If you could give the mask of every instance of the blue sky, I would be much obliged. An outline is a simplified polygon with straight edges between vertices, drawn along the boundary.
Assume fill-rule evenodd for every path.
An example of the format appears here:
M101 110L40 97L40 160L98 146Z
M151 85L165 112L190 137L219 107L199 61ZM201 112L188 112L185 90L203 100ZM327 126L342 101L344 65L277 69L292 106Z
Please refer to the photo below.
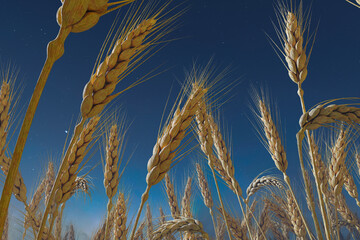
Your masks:
M251 122L255 120L249 107L251 100L251 86L266 86L279 112L289 163L289 175L295 179L300 176L295 135L298 130L298 119L301 113L295 85L288 77L285 69L268 42L265 32L276 38L271 21L276 19L274 12L274 1L264 0L221 1L211 0L197 0L184 3L189 9L179 20L179 28L170 35L168 39L181 38L170 43L133 73L132 78L140 77L161 64L160 71L167 69L167 71L123 94L116 101L116 106L121 106L131 124L127 137L126 157L134 153L120 184L122 190L130 194L130 220L139 204L140 196L145 189L146 163L152 152L166 100L172 88L170 103L174 101L184 79L186 69L190 69L195 59L199 66L206 64L213 57L213 65L220 70L230 65L232 70L230 75L224 79L224 85L241 80L230 93L231 99L221 108L222 118L232 138L232 150L236 176L244 190L252 179L263 171L274 167L272 160L261 143ZM66 137L66 132L78 116L82 90L88 80L101 45L117 13L111 13L101 18L98 24L87 32L70 35L65 44L65 55L54 65L38 107L23 155L20 168L30 193L39 179L39 175L43 173L50 155L59 164L61 153ZM359 22L360 10L341 0L335 1L304 1L304 6L312 9L312 31L319 25L308 69L309 74L303 85L307 108L323 100L342 97L358 96L360 84L360 41ZM18 81L24 89L19 105L19 110L27 105L44 61L46 44L55 37L58 30L55 15L61 1L15 1L1 1L0 14L0 60L2 64L12 62L20 71ZM101 165L90 174L94 184L91 199L72 199L67 204L64 218L66 223L72 222L79 232L91 233L98 225L105 213L107 199L102 183L102 170ZM171 171L177 187L182 193L188 175L193 173L194 160L202 160L199 153L195 152L188 156ZM152 188L149 201L156 217L158 207L162 206L169 215L163 184ZM195 216L206 223L208 216L197 191L194 212ZM236 197L223 187L229 206L236 207ZM23 207L14 200L11 205L12 215L18 216L17 209ZM100 154L95 154L89 163L89 168L100 162ZM15 144L13 138L9 148ZM174 0L172 6L179 2Z

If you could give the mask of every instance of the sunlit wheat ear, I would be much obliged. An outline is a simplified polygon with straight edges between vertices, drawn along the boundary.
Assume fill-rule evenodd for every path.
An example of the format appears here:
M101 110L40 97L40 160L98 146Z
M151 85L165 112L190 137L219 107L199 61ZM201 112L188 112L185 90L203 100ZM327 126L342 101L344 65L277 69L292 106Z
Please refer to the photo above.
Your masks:
M203 225L197 220L190 218L178 218L180 219L176 219L168 221L167 221L159 226L153 233L153 238L150 240L158 240L162 239L167 235L177 232L182 232L187 231L194 234L200 233L202 235L203 239L209 239L208 235L203 229Z
M212 212L213 205L213 201L210 189L208 183L204 174L201 168L200 164L197 163L196 166L197 175L198 179L198 183L203 200L206 207L208 207Z
M68 161L68 167L62 174L60 180L61 184L57 190L55 196L55 202L58 204L63 203L71 197L72 193L73 186L77 177L79 166L84 158L85 157L86 149L91 141L93 140L93 136L92 136L96 129L97 124L100 118L99 117L95 117L90 119L90 120L81 133L77 141L73 146L69 158L65 160Z
M123 193L121 191L118 196L115 208L114 230L114 239L117 240L126 240L127 230L126 224L127 220L127 210L125 198Z
M104 186L108 197L107 214L107 229L112 223L108 222L112 207L112 198L115 196L119 182L119 171L118 167L119 157L119 148L120 142L117 125L113 125L110 130L109 138L107 139L106 150L105 168L104 173ZM106 239L110 233L106 229L105 235Z
M181 203L182 208L182 212L181 213L182 217L190 218L192 217L191 208L191 201L192 183L192 178L190 177L188 177L186 186L185 187L184 194Z
M312 147L309 147L309 155L312 159L311 163L315 165L318 172L314 172L315 167L313 165L313 172L314 176L316 173L322 193L322 194L326 195L328 190L328 180L327 182L328 176L328 170L323 161L321 155L319 151L319 148L315 141L313 134L309 134L309 143Z
M218 215L216 223L217 221L216 232L215 230L216 234L216 239L223 240L225 240L226 229L226 225L225 224L222 220L220 216L219 217Z
M143 232L146 225L146 223L144 220L140 225L136 232L134 236L134 240L144 240Z
M283 185L279 179L273 176L262 176L264 177L257 178L252 181L249 185L246 191L247 196L247 200L258 191L263 188L272 186L276 187L280 189L283 189Z
M295 234L298 238L303 239L306 237L306 230L303 222L298 209L296 206L294 199L292 195L288 190L287 193L287 209L292 225L293 230Z
M106 220L104 220L101 225L100 227L96 232L91 239L94 240L104 240L105 236L106 222Z
M9 72L2 76L3 80L1 85L0 94L0 166L6 177L10 167L11 162L11 158L5 156L5 152L7 133L10 116L10 111L9 113L12 98L11 95L10 81L13 78ZM13 189L13 193L18 200L26 204L27 200L26 194L27 190L22 177L20 171L18 171L15 181Z
M190 125L197 110L199 101L208 90L203 86L204 82L199 82L190 78L191 83L189 83L190 87L188 98L180 110L180 107L178 106L161 134L158 138L154 147L152 156L148 161L147 168L148 172L146 177L147 187L142 197L141 205L140 205L131 236L132 238L140 216L143 205L147 201L150 189L154 185L158 183L163 179L165 175L170 169L171 164L177 152L176 152Z
M165 184L168 201L170 207L170 211L173 218L175 219L180 217L180 212L178 204L176 194L175 196L175 191L174 186L171 181L168 173L166 173L165 176Z
M182 208L181 215L183 217L188 218L192 218L191 205L191 201L192 183L192 178L190 177L188 177L184 192L183 197L181 203ZM187 240L193 239L195 238L190 232L186 231L185 231L184 235L184 239Z
M265 198L263 199L264 203L273 214L273 216L277 218L279 223L280 223L287 228L292 229L292 224L287 209L287 202L285 202L282 198L280 204L273 201L268 198Z
M234 236L234 238L238 240L243 239L248 239L246 232L246 227L241 227L240 223L236 220L227 212L219 207L218 206L218 210L224 220L226 218L228 224L232 235ZM225 217L224 215L225 213Z
M354 198L358 206L360 206L360 203L358 199L358 192L356 184L355 184L353 176L350 173L345 164L344 166L344 185L346 190L351 197Z
M105 14L128 4L135 0L128 0L109 3L108 4L108 0L79 0L74 2L70 0L62 0L62 6L58 9L57 14L57 21L59 25L64 28L70 28L72 32L79 33L88 30L97 24L101 16L105 15ZM109 6L112 6L112 8L108 9Z
M329 167L329 184L335 196L335 197L339 195L343 187L344 183L345 161L347 153L346 149L348 141L347 134L346 130L341 129L335 142L333 147L331 149L331 159Z
M314 201L313 185L311 181L310 175L309 175L308 171L305 171L305 180L304 178L305 183L304 184L308 186L309 186L309 194L306 194L306 202L309 210L311 211L313 206L312 205L312 201Z
M109 133L108 141L106 147L106 161L104 175L104 184L106 191L106 193L109 199L112 199L115 195L116 194L119 181L119 171L118 167L119 157L119 144L120 144L118 131L117 126L118 125L113 125L110 130L110 135Z
M330 104L324 103L326 104L320 104L313 108L309 111L303 114L300 119L299 122L300 127L305 130L314 130L320 127L325 126L332 123L339 123L344 122L350 124L350 125L355 124L360 124L360 108L354 106Z
M69 228L65 235L65 239L70 240L75 240L75 232L73 224L70 224Z
M266 234L267 230L269 230L271 221L267 205L265 205L262 210L260 215L259 218L258 222L259 224L257 232L257 239L262 240L266 239L265 238L262 233Z
M51 194L51 190L53 186L55 178L55 174L53 162L52 164L51 160L48 165L48 167L46 175L46 179L45 194L45 204L48 204L50 195ZM51 207L50 212L50 214L53 214L55 210L55 207L54 202L49 204L52 206Z
M17 200L26 204L27 200L27 196L26 195L27 191L26 186L23 179L21 174L20 171L18 171L14 185L13 189L13 193ZM8 173L11 161L12 160L8 157L4 156L1 160L0 158L1 166L1 168L5 175L9 174Z
M219 129L218 125L211 114L208 114L207 117L210 126L212 138L214 142L214 146L216 151L217 156L225 172L227 177L231 179L231 183L232 184L228 183L231 187L237 196L242 196L242 191L239 184L235 178L235 172L233 164L231 158L230 153L228 150L222 135Z
M272 119L270 112L267 107L263 100L259 99L258 102L258 106L260 113L260 118L265 134L265 136L267 140L267 144L268 150L277 168L283 173L285 173L288 165L287 157L278 132L276 127Z
M39 209L40 203L43 197L43 193L45 192L46 182L46 176L40 183L37 188L26 210L25 218L24 223L24 236L26 235L26 231L31 225L32 217L36 218L38 209Z
M350 224L354 227L356 227L357 230L360 234L360 223L359 219L355 213L351 211L348 205L347 205L345 197L341 194L337 196L336 200L333 197L332 200L335 200L331 202L335 205L335 203L334 201L337 201L336 208L340 215L346 222Z

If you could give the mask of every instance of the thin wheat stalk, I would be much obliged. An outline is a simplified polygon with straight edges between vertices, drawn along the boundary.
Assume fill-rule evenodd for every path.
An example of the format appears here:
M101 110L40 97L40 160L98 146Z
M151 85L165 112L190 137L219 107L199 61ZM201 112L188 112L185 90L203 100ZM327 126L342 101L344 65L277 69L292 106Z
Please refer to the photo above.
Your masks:
M203 83L194 82L189 96L182 109L177 108L173 115L173 117L165 128L161 135L158 139L153 149L153 155L149 160L147 165L148 173L146 179L147 187L141 198L141 202L140 205L130 239L133 239L143 206L148 198L151 186L155 185L163 179L165 174L169 171L172 161L176 154L176 150L180 144L185 135L186 131L190 125L193 119L193 117L198 107L198 102L202 97L206 93L207 89L203 88Z
M126 226L127 216L127 212L125 198L123 193L121 191L118 196L117 202L115 208L115 212L114 231L114 239L117 240L126 240L127 230Z
M180 217L180 212L175 193L174 187L171 181L168 173L165 174L165 179L166 191L168 198L168 202L169 204L172 217L175 219Z
M216 224L214 217L213 210L213 201L210 189L208 183L204 174L199 163L196 164L196 168L198 179L198 183L202 197L203 197L203 201L206 207L208 207L212 220L215 233L215 235L217 235L217 231Z
M168 221L163 224L160 225L153 233L153 238L150 240L159 240L163 238L167 235L170 234L177 232L181 232L186 231L193 233L200 233L204 239L209 239L208 235L203 229L202 223L197 220L190 218L178 218L180 219L176 219Z

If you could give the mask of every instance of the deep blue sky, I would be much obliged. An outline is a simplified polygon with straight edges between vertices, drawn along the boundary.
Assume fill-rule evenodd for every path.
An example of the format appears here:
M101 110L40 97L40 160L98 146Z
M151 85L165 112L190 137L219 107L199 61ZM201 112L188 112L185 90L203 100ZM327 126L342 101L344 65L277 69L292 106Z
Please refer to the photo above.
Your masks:
M183 69L190 69L195 59L201 66L205 64L214 56L214 66L221 69L231 65L232 73L224 81L224 86L241 77L241 83L236 86L229 95L234 97L222 107L223 119L232 137L233 159L237 178L244 190L252 179L261 172L274 166L273 162L261 143L251 122L254 118L249 107L251 85L268 87L271 97L279 110L289 162L289 172L294 181L299 175L295 136L298 129L298 119L301 111L294 83L289 79L286 71L267 40L265 32L276 39L271 19L275 20L274 1L266 0L230 0L226 1L206 0L197 0L184 3L189 9L179 20L181 27L167 38L183 38L172 42L134 72L134 77L139 77L163 63L160 71L166 69L170 70L123 94L117 101L132 123L128 134L127 155L136 150L121 182L121 188L131 194L130 220L139 204L140 196L145 188L146 164L155 143L162 112L171 87L173 87L171 101L175 99L185 75ZM65 44L65 54L55 65L50 75L32 125L20 167L30 193L33 189L45 167L50 156L58 163L66 136L65 131L78 116L82 90L88 80L100 47L117 13L111 13L101 18L98 24L87 32L70 35ZM325 99L344 97L359 96L360 56L360 10L341 0L333 1L304 1L304 6L309 7L312 3L312 30L319 24L314 48L308 69L310 74L304 83L305 99L308 108ZM24 89L19 109L28 103L45 58L46 44L55 37L58 30L55 15L61 1L40 0L36 1L8 1L2 0L0 6L0 59L2 64L10 62L20 69L18 83L23 84ZM75 224L77 230L91 233L102 219L105 212L107 199L102 184L102 169L100 165L91 174L95 186L91 200L87 199L71 200L66 207L64 220ZM193 160L201 158L195 153L186 158L171 172L178 188L182 193L187 174L193 174ZM160 184L151 190L149 201L154 211L160 206L169 214L163 186ZM194 216L202 220L208 217L197 191ZM224 188L224 194L229 194L228 205L236 207L235 197ZM94 155L88 166L91 167L101 160L99 155ZM22 207L13 201L12 210ZM173 0L174 5L180 2ZM9 145L13 149L14 143ZM12 215L18 215L15 211Z

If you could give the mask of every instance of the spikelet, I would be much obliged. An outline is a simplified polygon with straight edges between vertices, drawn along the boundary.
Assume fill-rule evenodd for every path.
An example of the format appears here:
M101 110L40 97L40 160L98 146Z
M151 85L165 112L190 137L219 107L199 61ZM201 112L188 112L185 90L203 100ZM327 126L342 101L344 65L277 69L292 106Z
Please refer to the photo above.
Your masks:
M344 181L345 161L347 153L346 149L347 145L347 140L346 131L342 129L341 129L334 145L331 150L332 155L329 167L329 184L335 196L336 197L341 191L343 187Z
M228 224L231 232L235 239L240 240L247 240L248 238L246 234L246 227L242 227L240 223L233 218L229 213L219 207L218 208L218 209L221 214L224 220L226 218ZM225 216L222 214L225 213Z
M304 32L302 24L302 20L298 18L295 14L291 12L287 12L286 19L285 29L286 37L284 45L285 49L284 49L286 61L288 66L288 72L289 76L294 83L300 84L306 79L307 73L307 58L305 50L303 47L303 34Z
M118 196L117 202L115 208L114 235L114 239L119 240L126 240L127 230L126 226L127 216L126 204L125 200L124 195L121 191Z
M354 179L347 168L345 164L344 167L344 185L346 190L351 197L354 198L358 206L360 206L360 203L358 199L358 194L357 187L354 181Z
M201 193L203 198L204 204L211 210L213 206L213 201L211 193L209 188L208 183L202 170L199 163L196 164L196 169L198 177L198 184L200 188Z
M91 76L90 80L86 85L83 92L83 100L81 106L81 113L83 118L89 118L97 115L102 111L106 104L110 102L116 95L111 95L115 89L116 85L117 85L119 76L126 71L129 63L142 46L142 42L156 24L156 20L152 18L142 21L135 29L128 33L126 40L120 39L116 42L111 53L98 67L95 73Z
M258 105L260 111L261 117L261 121L264 128L265 135L268 143L268 150L277 168L283 173L285 173L288 165L288 162L286 157L286 153L280 139L279 134L275 125L273 121L270 113L263 100L259 100Z
M253 180L249 185L246 191L247 197L247 199L258 191L262 188L268 186L274 186L280 189L283 189L283 186L281 182L276 178L272 176L264 176Z
M288 190L287 193L287 209L292 225L293 230L297 238L304 239L306 236L306 231L305 226L300 215L298 208L297 208L294 200L292 195Z
M110 130L110 134L108 140L108 142L106 148L106 160L104 176L104 184L108 198L111 199L114 197L117 191L119 180L118 166L119 156L118 149L119 151L119 138L118 134L117 125L113 125Z

